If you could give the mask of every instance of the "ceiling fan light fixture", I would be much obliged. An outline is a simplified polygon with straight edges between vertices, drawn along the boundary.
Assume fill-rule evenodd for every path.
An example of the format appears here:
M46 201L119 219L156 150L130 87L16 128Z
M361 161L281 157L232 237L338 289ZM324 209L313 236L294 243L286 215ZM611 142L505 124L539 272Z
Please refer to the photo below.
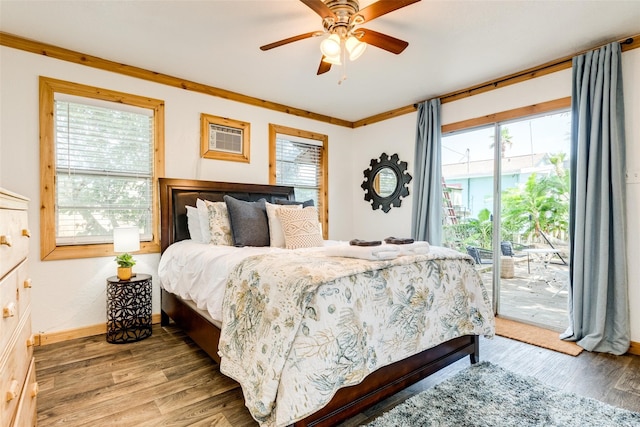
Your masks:
M422 0L367 0L368 6L361 8L359 0L298 0L318 15L322 20L322 31L313 31L286 38L260 47L263 52L284 45L324 34L326 37L319 43L322 56L317 72L317 76L329 72L333 64L342 65L344 74L347 61L354 61L360 57L369 45L385 50L394 54L399 54L407 47L409 43L391 36L371 30L359 27L362 24L420 1Z
M349 60L354 61L357 59L363 54L367 47L367 43L361 42L354 36L350 36L345 43L346 48L349 53Z
M327 57L339 57L341 52L341 40L338 34L333 33L329 37L322 41L320 45L320 49L323 55Z
M327 56L325 55L322 60L323 61L329 63L333 65L342 65L340 52L336 55L332 56Z

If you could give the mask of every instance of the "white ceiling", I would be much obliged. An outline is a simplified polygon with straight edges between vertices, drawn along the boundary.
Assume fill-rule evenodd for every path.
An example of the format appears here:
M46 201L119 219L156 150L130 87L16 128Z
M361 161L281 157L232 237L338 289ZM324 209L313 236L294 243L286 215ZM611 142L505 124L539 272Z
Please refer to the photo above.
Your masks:
M349 121L354 121L503 76L640 32L640 1L601 0L597 1L492 1L424 0L366 23L364 27L408 41L410 46L398 56L370 46L361 58L346 65L346 81L337 84L343 74L342 67L334 66L329 73L317 77L320 38L311 38L264 52L258 46L299 34L321 29L321 18L299 0L219 0L199 1L177 0L106 0L62 1L0 0L0 29L5 32L107 59ZM373 0L361 0L360 8L372 4Z

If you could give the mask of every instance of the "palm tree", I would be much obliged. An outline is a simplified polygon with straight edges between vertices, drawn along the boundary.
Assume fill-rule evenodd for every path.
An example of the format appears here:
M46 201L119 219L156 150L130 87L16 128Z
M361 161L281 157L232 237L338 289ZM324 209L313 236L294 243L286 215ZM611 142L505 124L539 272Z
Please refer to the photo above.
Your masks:
M540 235L541 231L547 235L561 238L568 229L569 205L569 178L561 163L554 163L557 168L561 168L560 173L548 176L538 177L535 173L530 175L524 186L507 189L502 196L503 206L502 216L504 229L509 233L515 234L522 233L529 240Z
M513 146L512 135L510 135L509 130L506 126L501 126L500 129L501 156L500 157L505 158L507 148L511 148ZM490 148L494 148L495 144L493 141L490 145ZM493 135L489 137L492 139L495 137Z

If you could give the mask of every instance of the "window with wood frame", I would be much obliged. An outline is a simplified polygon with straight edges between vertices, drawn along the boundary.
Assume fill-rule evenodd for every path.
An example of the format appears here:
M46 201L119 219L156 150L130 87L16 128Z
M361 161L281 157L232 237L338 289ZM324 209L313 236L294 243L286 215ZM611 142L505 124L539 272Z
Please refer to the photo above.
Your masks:
M319 220L322 226L324 239L328 239L328 136L293 128L269 124L269 164L270 184L282 185L294 187L296 200L303 201L311 199L318 210Z
M164 101L49 78L41 77L40 83L41 233L41 260L83 258L113 255L113 229L122 226L135 226L140 230L141 248L139 253L159 252L159 215L157 199L157 178L164 173Z

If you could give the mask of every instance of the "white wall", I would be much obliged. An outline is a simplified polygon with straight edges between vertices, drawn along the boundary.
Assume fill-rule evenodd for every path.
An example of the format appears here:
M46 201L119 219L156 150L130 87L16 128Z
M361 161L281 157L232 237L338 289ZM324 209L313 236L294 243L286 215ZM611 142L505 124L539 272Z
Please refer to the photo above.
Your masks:
M631 339L635 342L640 342L640 240L640 233L640 183L627 183L627 250L629 291L631 324ZM622 58L623 68L623 82L625 93L625 125L627 148L626 156L628 172L640 173L640 118L640 49L635 49L623 54Z
M165 100L165 177L190 178L235 182L268 183L268 124L272 123L328 135L329 139L329 238L346 240L351 234L351 216L339 214L342 208L350 205L353 195L352 186L343 184L352 182L350 140L353 133L350 129L153 83L0 46L0 85L2 114L0 118L0 186L30 198L29 222L32 233L30 248L29 272L33 280L33 330L39 333L56 332L104 323L106 319L105 279L115 274L116 265L112 257L61 261L40 261L38 91L38 79L39 75ZM251 126L251 164L200 158L200 116L202 112L249 122ZM136 255L138 262L134 271L149 273L156 277L159 254ZM157 280L154 284L153 313L159 313L159 290Z
M442 125L560 98L571 96L571 69L559 72L442 105ZM414 148L416 113L414 113L354 130L354 161L367 167L370 158L377 158L383 150L390 154L398 152L402 160L408 161L410 174L414 174ZM381 238L392 235L398 237L409 236L411 231L411 213L413 198L413 181L410 185L411 194L402 204L400 209L392 208L388 215L379 210L366 209L362 195L355 198L353 221L354 235L366 238ZM628 235L627 248L629 293L631 310L631 340L640 343L640 262L640 242L637 238L640 234L640 184L628 183L627 188ZM627 171L640 172L640 121L636 118L640 117L640 48L623 53L623 75L625 94L626 133L627 145ZM357 187L362 181L362 175L359 170L353 174Z
M371 239L392 236L401 237L410 235L413 182L409 184L410 194L399 208L392 208L388 214L372 209L360 187L370 160L385 152L390 155L396 153L409 164L409 172L413 175L416 114L410 114L353 130L190 92L64 62L0 46L0 186L31 198L29 220L32 231L30 270L34 282L33 323L35 332L54 332L99 324L105 321L105 278L115 273L115 263L109 258L40 262L39 257L39 152L38 129L38 76L42 75L165 100L166 177L261 183L268 183L268 123L275 123L329 135L329 235L331 239L346 240L353 238ZM567 70L443 105L442 116L445 124L570 95L571 72ZM251 122L251 164L225 162L199 158L199 116L201 112ZM634 118L640 117L640 77L640 48L623 54L623 63L627 133L627 169L640 172L640 122ZM629 288L631 311L632 341L640 342L640 260L640 243L633 236L640 236L640 184L628 184L628 232ZM157 274L158 254L138 255L137 271ZM156 283L154 289L154 313L159 312L159 291Z
M364 171L370 168L371 159L379 159L384 151L389 157L397 153L400 160L408 162L408 173L413 177L416 114L408 114L394 119L355 129L352 147L353 155L352 167L350 174L353 187L355 191L352 207L352 220L353 226L352 237L367 240L379 240L388 237L406 237L410 236L411 220L411 203L413 191L413 180L408 184L409 196L403 200L399 208L394 207L386 214L380 209L373 210L371 202L367 202L364 198L364 190L360 187L364 180Z

